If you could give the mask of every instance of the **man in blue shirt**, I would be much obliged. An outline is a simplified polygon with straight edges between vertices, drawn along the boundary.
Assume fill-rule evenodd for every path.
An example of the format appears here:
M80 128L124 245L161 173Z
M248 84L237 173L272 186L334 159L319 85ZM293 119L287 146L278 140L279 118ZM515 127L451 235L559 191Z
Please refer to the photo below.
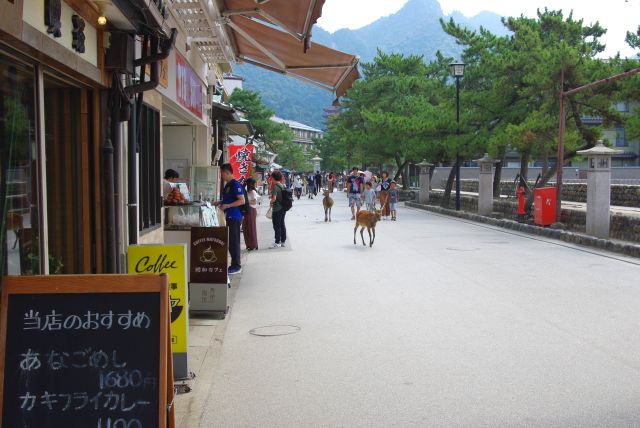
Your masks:
M226 163L221 166L221 177L226 184L223 191L223 197L219 207L225 212L225 216L228 229L228 237L229 241L228 245L231 258L231 264L228 271L229 275L241 273L240 244L240 232L243 216L240 207L245 204L244 192L241 183L233 178L233 168L231 164Z
M351 175L347 179L348 196L349 204L352 214L352 220L354 220L356 215L360 210L362 203L361 197L364 183L364 179L358 175L358 167L353 167Z

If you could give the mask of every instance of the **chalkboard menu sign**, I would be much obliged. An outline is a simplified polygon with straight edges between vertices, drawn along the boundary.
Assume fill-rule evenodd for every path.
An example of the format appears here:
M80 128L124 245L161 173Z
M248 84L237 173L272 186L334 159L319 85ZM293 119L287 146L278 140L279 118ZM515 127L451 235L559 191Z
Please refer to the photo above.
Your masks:
M190 265L190 283L216 283L227 284L227 273L228 264L227 259L228 237L228 231L226 227L191 227L191 234Z
M155 276L99 275L88 276L8 277L2 289L2 321L0 333L4 351L0 356L0 400L2 404L0 427L53 427L144 428L167 427L168 315L168 281L166 275Z

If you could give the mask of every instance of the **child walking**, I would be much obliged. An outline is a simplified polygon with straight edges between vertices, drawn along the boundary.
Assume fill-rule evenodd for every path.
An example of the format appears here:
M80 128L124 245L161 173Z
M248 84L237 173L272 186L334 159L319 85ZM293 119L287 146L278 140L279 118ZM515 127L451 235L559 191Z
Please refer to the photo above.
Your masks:
M373 188L372 181L371 183L370 181L366 183L366 188L364 192L364 196L366 208L369 211L375 211L376 193L374 189Z
M399 193L397 189L397 185L395 181L391 181L390 189L388 193L390 212L391 210L391 220L396 222L397 216L397 206Z

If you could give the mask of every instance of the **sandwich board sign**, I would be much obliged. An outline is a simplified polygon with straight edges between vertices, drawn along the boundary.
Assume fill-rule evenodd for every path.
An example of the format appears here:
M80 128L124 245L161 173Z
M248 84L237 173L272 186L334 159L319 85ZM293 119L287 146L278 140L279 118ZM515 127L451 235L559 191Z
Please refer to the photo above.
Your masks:
M0 328L0 427L87 427L110 428L120 426L136 428L149 427L174 427L173 407L167 405L173 401L173 381L169 343L169 318L168 279L166 275L61 275L57 276L38 276L6 277L2 289Z
M155 274L164 273L169 276L169 286L171 313L171 347L173 355L174 379L185 379L189 376L187 355L188 347L188 312L186 244L172 244L170 245L139 245L129 246L128 253L128 273L133 274Z

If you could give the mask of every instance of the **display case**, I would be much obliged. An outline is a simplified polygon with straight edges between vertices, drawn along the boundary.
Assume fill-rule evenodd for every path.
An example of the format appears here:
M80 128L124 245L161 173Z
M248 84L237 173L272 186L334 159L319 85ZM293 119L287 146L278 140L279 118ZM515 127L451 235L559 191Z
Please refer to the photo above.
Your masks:
M191 191L193 199L199 199L203 201L217 201L219 198L220 189L219 184L219 167L213 166L192 166L190 170L190 175Z
M165 206L165 230L189 230L192 226L215 227L219 226L219 222L216 208L208 203L196 204L170 206Z

